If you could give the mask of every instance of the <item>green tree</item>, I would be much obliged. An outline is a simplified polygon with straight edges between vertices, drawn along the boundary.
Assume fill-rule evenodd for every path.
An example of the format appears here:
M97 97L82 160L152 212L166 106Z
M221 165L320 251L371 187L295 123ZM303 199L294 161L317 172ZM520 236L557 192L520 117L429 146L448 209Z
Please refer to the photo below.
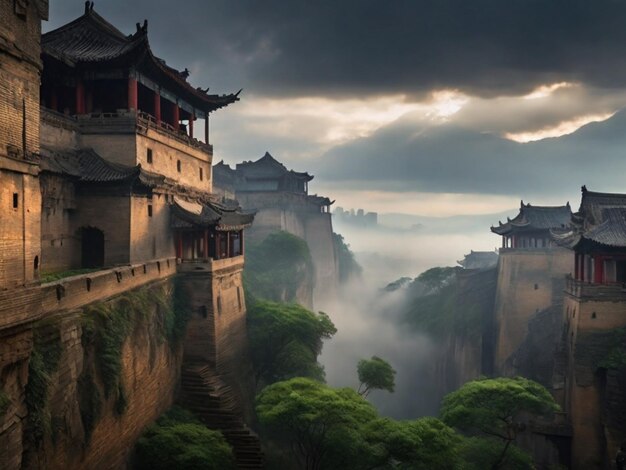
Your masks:
M296 301L299 288L308 284L311 289L314 284L315 274L314 267L308 245L305 240L283 231L270 234L260 244L248 244L246 248L246 265L244 271L244 278L247 298L261 299L284 302L292 302Z
M276 383L265 388L258 397L256 410L261 423L269 432L272 437L287 445L298 462L298 468L309 470L351 468L355 469L364 468L360 463L369 458L371 452L363 430L366 425L377 418L377 413L373 406L351 389L333 389L317 381L305 378L295 378L290 380Z
M510 378L480 379L468 382L456 391L449 394L444 398L441 411L441 417L446 424L474 433L478 432L482 434L499 440L502 444L500 452L492 462L491 469L502 468L507 459L507 455L518 434L525 426L521 415L542 415L558 410L558 406L548 391L541 385L531 380L520 377Z
M220 432L208 429L191 414L179 408L175 407L158 420L156 424L150 427L138 441L135 448L135 458L134 467L138 470L167 470L174 469L197 470L227 470L236 468L232 450Z
M388 362L377 356L372 356L370 360L364 359L360 360L358 364L357 369L360 384L357 392L362 396L366 398L373 389L386 390L393 394L395 385L395 376L396 372Z
M451 428L438 419L428 417L410 421L397 421L387 418L382 418L371 422L367 429L367 438L370 444L376 450L374 463L376 468L388 466L395 468L417 470L428 470L432 469L445 470L453 470L461 467L457 449L463 438Z
M343 236L337 233L333 233L333 241L335 252L337 257L339 281L341 283L345 283L353 277L357 277L361 275L362 269L356 260L354 254L350 249Z
M324 339L332 337L336 332L336 328L328 316L322 312L316 314L297 304L286 304L264 301L258 301L247 313L249 343L257 387L298 376L309 377L319 380L323 380L324 375L322 366L316 361L321 351Z

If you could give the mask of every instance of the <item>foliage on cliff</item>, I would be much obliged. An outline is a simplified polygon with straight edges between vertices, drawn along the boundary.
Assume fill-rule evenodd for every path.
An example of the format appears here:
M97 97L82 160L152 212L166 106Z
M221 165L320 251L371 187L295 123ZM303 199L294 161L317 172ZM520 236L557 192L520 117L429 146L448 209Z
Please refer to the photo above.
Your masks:
M283 304L265 301L259 301L249 309L247 317L249 343L255 376L255 382L258 388L277 381L299 376L310 377L323 381L324 373L323 368L316 360L321 351L323 340L332 337L336 331L335 326L326 314L313 312L296 304Z
M34 442L38 443L51 432L51 417L48 404L49 392L53 374L57 371L62 352L59 326L45 320L33 328L33 350L30 357L28 373L28 381L25 391L25 401L28 412L28 435Z
M334 389L311 379L296 378L288 381L276 383L266 388L257 398L257 412L265 432L291 450L299 468L310 470L351 468L355 470L375 468L450 469L459 468L455 452L460 439L453 430L435 418L428 418L412 421L396 421L386 418L380 418L372 405L350 388Z
M138 328L153 328L163 341L167 341L172 349L179 346L189 315L189 310L183 299L180 299L176 289L172 291L168 286L151 286L128 292L112 301L94 303L84 309L83 316L83 328L82 343L87 357L94 357L95 370L86 366L78 382L79 404L87 442L100 415L103 401L99 391L102 387L104 399L114 399L115 411L121 415L127 406L126 390L122 379L122 355L124 344ZM99 382L103 385L100 389Z
M178 407L174 407L159 419L155 425L150 426L136 444L135 450L134 469L139 470L168 470L172 469L205 470L226 470L236 468L232 450L220 432L207 429L197 418L190 413Z
M483 321L492 312L496 285L495 269L486 271L461 278L462 269L450 267L439 267L430 269L421 274L408 286L406 298L402 307L402 315L410 326L417 331L424 332L436 337L441 337L451 333L458 334L464 334L471 337L479 335L483 327Z
M298 290L308 283L311 290L316 276L310 252L307 243L300 238L286 232L281 231L271 234L258 244L249 243L246 247L246 262L244 272L244 281L246 289L246 297L252 300L257 299L285 302L293 302L297 300Z
M350 249L350 245L347 244L343 236L337 233L333 233L333 241L335 253L337 258L338 268L339 282L344 283L355 277L361 276L362 268L357 262L353 253Z

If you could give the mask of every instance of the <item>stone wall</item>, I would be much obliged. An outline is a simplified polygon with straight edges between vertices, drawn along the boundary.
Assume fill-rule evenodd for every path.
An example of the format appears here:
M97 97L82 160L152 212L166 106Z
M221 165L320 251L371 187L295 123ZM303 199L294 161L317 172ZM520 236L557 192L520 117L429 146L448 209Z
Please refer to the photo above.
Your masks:
M152 197L132 197L130 203L130 262L135 263L157 258L175 257L175 247L170 226L170 206L164 194L154 193ZM151 217L149 213L148 206L151 206Z
M572 252L564 249L501 249L498 267L498 286L496 294L494 314L496 335L495 340L495 354L494 367L497 375L511 375L516 372L508 368L509 358L520 346L528 333L528 323L533 316L540 311L561 302L563 289L565 285L565 275L571 273L574 267L574 258Z

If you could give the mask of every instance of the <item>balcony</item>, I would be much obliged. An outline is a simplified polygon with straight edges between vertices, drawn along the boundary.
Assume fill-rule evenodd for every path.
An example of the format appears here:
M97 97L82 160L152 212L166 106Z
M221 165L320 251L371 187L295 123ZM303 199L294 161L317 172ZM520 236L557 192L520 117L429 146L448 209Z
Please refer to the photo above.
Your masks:
M178 266L177 271L180 273L211 273L229 268L236 269L242 269L244 264L244 256L242 255L219 259L207 258L209 259L178 260Z
M587 300L602 301L626 301L626 285L622 283L606 284L595 284L583 281L577 280L570 276L566 276L566 280L565 293L576 298Z
M145 133L149 129L157 132L169 138L175 139L179 142L201 150L212 155L213 151L213 146L191 137L184 132L176 129L171 125L163 121L159 122L151 115L142 111L126 110L119 110L113 113L95 113L70 116L42 107L41 111L43 120L47 123L57 127L62 127L88 134L133 134L139 132Z

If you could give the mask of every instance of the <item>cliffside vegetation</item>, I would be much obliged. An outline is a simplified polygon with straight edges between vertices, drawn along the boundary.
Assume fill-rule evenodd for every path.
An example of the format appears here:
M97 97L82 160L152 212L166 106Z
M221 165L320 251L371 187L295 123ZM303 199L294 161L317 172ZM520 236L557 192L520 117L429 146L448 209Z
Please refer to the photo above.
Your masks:
M296 304L283 304L265 301L258 301L248 310L248 336L257 389L277 381L299 376L323 380L324 374L323 368L316 360L321 351L323 340L331 337L337 331L329 317L323 313L315 313Z
M307 243L300 238L283 231L271 234L258 244L247 244L246 249L246 263L244 271L244 281L246 289L246 297L249 304L254 302L255 298L281 302L293 302L298 301L300 288L312 290L315 277L315 272L310 252Z
M28 381L25 391L25 402L28 410L27 437L35 443L39 443L51 433L51 416L48 403L49 395L49 388L52 382L52 376L57 370L62 352L59 327L53 320L39 322L33 330L33 349L30 357L28 373Z
M150 426L136 444L134 463L133 467L137 470L169 470L173 469L200 470L227 470L236 468L232 449L219 431L209 430L191 413L179 407L173 407L157 421L154 425Z
M337 233L333 233L333 241L335 253L337 258L339 278L339 283L344 283L355 277L361 276L362 269L355 259L354 253L350 250L350 246L346 243L344 237Z
M126 390L122 378L122 357L124 344L139 327L155 328L162 341L167 341L172 349L178 347L190 313L185 301L181 299L176 288L172 290L165 286L152 286L128 292L114 301L95 303L85 308L82 319L83 327L82 343L85 353L85 367L78 382L79 404L86 440L89 440L94 427L101 415L103 400L114 399L114 410L120 415L125 411L127 404ZM89 367L89 357L93 358L95 368Z

